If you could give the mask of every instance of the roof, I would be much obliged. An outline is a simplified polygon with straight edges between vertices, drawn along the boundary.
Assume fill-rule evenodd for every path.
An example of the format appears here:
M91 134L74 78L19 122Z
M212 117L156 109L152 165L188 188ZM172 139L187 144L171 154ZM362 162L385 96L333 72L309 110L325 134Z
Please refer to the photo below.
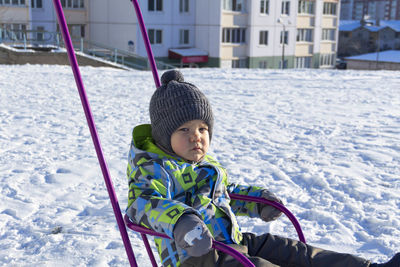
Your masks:
M351 60L370 61L375 61L378 59L379 62L389 62L400 63L400 50L386 50L388 51L384 51L376 53L371 53L360 55L350 57L346 57L345 60Z
M377 21L368 21L372 23L373 24L363 26L359 20L340 20L339 25L339 31L352 31L360 27L363 27L368 30L372 32L375 32L385 28L388 27L392 29L397 32L400 32L400 20L392 20L382 21L384 20L379 21L379 26L375 25Z
M208 52L197 48L172 48L168 50L185 57L188 56L208 56Z
M361 27L361 25L360 21L350 20L340 20L339 25L339 31L352 31L357 28Z
M197 48L170 48L168 52L168 57L172 59L180 59L181 63L201 63L208 62L208 52Z
M387 21L382 21L379 23L383 26L385 26L389 27L398 32L400 32L400 20L389 20Z

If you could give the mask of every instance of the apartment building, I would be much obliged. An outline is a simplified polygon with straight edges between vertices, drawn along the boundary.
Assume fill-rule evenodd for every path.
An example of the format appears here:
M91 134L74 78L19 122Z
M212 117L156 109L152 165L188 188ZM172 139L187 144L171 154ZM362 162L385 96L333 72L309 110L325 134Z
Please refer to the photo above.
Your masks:
M23 41L24 38L34 44L41 45L48 43L54 43L54 39L59 28L52 0L0 0L0 18L1 38L5 40L12 39L15 41ZM60 0L63 8L70 32L73 38L86 37L89 29L87 7L90 0ZM7 31L12 31L16 36L11 36ZM25 38L23 35L25 32Z
M375 20L400 20L400 0L341 0L341 12L340 20L361 20L367 18Z
M5 30L11 30L16 32L16 38L22 38L22 31L29 29L30 14L30 10L28 6L24 0L0 0L0 21L1 33L0 38L4 39L6 36Z
M228 68L330 68L334 66L337 48L339 0L139 0L154 55L158 59L169 63ZM147 56L132 1L88 0L61 0L72 36L81 36L89 40L116 48L131 51L142 56ZM20 13L18 22L13 19L17 16L11 16L7 19L1 16L0 23L10 24L22 30L29 29L52 31L57 30L56 21L51 1L35 0L0 0L0 12L9 9L11 15L17 8ZM14 2L20 5L12 6Z
M139 0L153 50L154 56L160 60L174 62L177 50L181 54L181 58L186 59L190 56L199 59L198 65L229 68L233 67L266 68L329 68L334 66L337 48L339 0ZM133 5L128 1L117 6L104 2L90 5L90 18L89 22L91 30L90 39L123 49L129 49L142 56L146 56L146 52L137 23ZM203 63L205 52L207 56L207 62Z

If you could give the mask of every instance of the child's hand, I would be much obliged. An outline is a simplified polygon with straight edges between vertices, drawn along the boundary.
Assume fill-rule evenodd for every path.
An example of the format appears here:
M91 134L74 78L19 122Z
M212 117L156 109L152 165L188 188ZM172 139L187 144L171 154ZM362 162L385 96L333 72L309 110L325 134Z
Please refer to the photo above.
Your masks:
M204 223L199 217L193 214L184 214L179 219L175 226L173 231L174 237L175 242L189 254L190 256L197 257L201 256L207 253L211 250L212 246L213 237Z
M263 221L267 222L275 220L281 216L282 212L279 210L269 205L265 204L260 204L260 217ZM271 192L267 190L263 190L261 196L263 198L268 200L277 202L281 204L283 204L283 202Z

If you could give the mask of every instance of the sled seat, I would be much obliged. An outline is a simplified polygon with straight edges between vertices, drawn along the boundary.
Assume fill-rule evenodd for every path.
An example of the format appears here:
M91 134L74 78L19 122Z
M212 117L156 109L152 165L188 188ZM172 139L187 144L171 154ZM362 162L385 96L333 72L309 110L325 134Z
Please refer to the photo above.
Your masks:
M297 232L300 242L306 243L301 227L295 216L283 205L277 202L271 201L260 197L256 197L237 194L230 194L231 200L237 200L260 203L267 204L272 206L280 210L287 216L294 226ZM157 267L158 266L146 235L151 235L164 238L171 238L164 234L156 232L145 227L134 224L125 213L124 219L125 225L130 229L136 232L140 233L145 246L149 257L153 267ZM248 267L254 267L254 264L247 258L239 252L231 247L222 243L217 241L213 241L213 248L230 255L239 261L243 266Z

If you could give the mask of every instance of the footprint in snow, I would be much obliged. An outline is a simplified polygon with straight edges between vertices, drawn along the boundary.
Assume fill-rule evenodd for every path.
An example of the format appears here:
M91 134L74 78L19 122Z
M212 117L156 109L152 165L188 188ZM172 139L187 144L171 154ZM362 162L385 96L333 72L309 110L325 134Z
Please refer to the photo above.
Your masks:
M56 172L56 173L60 173L65 174L70 173L72 172L68 169L64 168L59 168Z

